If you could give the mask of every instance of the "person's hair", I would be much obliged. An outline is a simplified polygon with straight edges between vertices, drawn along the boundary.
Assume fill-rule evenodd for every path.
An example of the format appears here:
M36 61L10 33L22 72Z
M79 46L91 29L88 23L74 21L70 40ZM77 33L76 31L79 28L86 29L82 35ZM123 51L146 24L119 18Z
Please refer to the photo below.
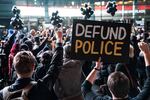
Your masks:
M118 98L122 98L126 97L129 91L130 85L129 84L129 80L127 76L123 73L118 71L119 72L113 72L113 73L109 75L107 83L109 89L114 96Z
M23 43L27 40L29 39L27 37L23 37L25 38L21 39L21 43Z
M50 64L53 54L53 52L48 50L44 52L43 53L41 59L40 59L42 64Z
M27 45L23 43L23 44L20 45L20 51L24 51L22 50L28 51L29 49L28 45Z
M123 73L128 76L127 70L126 69L126 65L123 63L117 63L115 69L115 71L118 71Z
M31 40L27 40L24 42L27 46L28 45L30 51L32 51L33 47L33 42Z
M19 39L23 39L25 35L24 34L20 34L19 37Z
M35 64L35 58L33 54L29 51L21 51L19 52L15 55L15 56L13 60L13 64L15 69L17 73L21 75L31 73L33 71L33 67Z
M35 36L34 39L35 42L40 43L40 37L39 36Z

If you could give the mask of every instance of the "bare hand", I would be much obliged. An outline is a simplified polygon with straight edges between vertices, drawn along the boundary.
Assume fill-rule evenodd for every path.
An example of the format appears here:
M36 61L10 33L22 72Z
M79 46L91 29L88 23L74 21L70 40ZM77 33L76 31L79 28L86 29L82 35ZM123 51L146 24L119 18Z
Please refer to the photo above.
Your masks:
M145 54L150 53L149 49L150 51L149 46L148 44L144 42L140 42L139 44L138 42L139 49Z
M103 67L103 63L99 61L97 61L95 67L93 68L101 69Z

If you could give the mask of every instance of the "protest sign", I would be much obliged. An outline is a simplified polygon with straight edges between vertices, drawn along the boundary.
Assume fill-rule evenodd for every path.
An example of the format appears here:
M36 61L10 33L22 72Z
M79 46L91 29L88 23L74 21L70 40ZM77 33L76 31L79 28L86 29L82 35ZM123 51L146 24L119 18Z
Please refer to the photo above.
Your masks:
M130 40L131 26L130 24L120 23L105 22L99 21L82 20L78 20L76 18L73 22L72 42L71 52L73 53L71 55L73 59L90 60L94 60L94 61L98 60L99 57L102 57L102 61L108 63L124 62L128 62L129 58L129 44Z

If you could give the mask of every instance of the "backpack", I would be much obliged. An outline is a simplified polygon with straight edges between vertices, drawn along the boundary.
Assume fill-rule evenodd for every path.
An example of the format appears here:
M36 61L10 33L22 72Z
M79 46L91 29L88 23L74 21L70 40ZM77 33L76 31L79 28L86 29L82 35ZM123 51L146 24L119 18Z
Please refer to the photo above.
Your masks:
M12 91L9 91L9 86L4 88L3 91L3 100L30 100L28 98L28 94L30 90L30 89L37 83L33 81L31 82L24 88L19 90L14 91L10 92Z

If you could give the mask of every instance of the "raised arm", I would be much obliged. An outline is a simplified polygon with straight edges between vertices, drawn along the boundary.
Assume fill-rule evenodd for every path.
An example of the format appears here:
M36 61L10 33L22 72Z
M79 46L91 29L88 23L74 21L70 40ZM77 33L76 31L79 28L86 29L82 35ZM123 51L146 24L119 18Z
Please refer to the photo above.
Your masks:
M85 80L82 85L82 92L85 99L86 100L86 98L91 98L89 99L87 100L94 100L92 99L96 97L95 96L91 89L94 82L95 81L97 72L100 71L102 66L100 62L96 62L96 64L92 71L90 73Z
M97 71L100 71L101 70L101 66L103 66L99 63L101 62L96 62L96 65L95 66L88 76L87 75L86 81L91 82L89 83L93 84L96 78Z
M33 55L35 55L36 56L45 46L48 38L45 38L42 42L40 46L36 49L33 50Z
M141 92L134 98L132 99L135 100L150 100L147 98L149 98L150 84L150 52L149 45L148 44L144 42L140 42L138 45L140 49L144 56L146 68L147 80L146 80L143 88Z
M59 74L61 67L63 63L63 54L62 39L62 32L58 31L54 34L56 34L57 42L56 43L57 45L55 50L51 61L51 65L48 71L46 76L42 79L44 84L46 84L49 88L50 90L52 88Z

